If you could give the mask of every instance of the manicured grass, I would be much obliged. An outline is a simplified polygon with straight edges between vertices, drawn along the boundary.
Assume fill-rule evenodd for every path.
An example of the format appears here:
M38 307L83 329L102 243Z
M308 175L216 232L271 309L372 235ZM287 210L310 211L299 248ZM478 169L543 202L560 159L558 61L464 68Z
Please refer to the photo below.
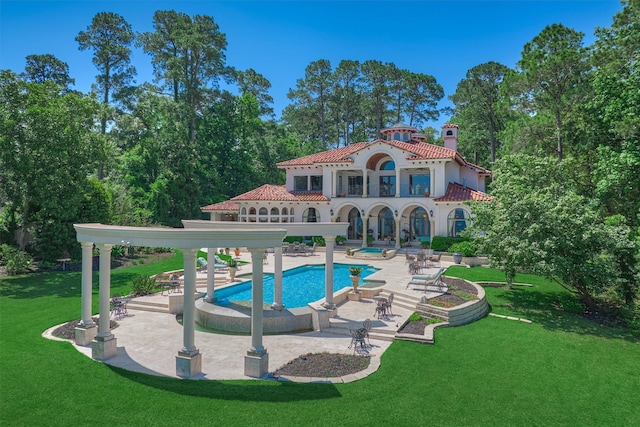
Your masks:
M517 279L535 286L510 290L486 289L493 311L530 318L533 324L490 317L462 327L440 329L435 332L435 346L395 341L383 356L380 371L360 381L335 386L254 381L192 381L149 376L113 368L81 355L67 343L48 341L39 335L50 326L80 317L80 273L51 273L2 279L0 283L0 425L50 425L54 426L113 425L393 425L461 426L466 425L506 426L546 425L615 426L640 425L640 377L638 373L640 350L638 338L622 330L605 328L558 309L557 302L572 296L539 278ZM130 280L135 274L152 274L181 267L181 256L160 263L113 271L113 292L127 293ZM446 274L461 277L490 274L492 282L499 273L488 269L452 269ZM97 275L94 290L97 296Z

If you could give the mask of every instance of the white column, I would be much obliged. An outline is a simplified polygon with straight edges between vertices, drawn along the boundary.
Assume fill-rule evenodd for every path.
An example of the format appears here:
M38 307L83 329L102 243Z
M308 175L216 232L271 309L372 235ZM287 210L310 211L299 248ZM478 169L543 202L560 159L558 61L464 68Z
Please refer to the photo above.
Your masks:
M335 198L336 196L336 189L337 181L336 176L337 178L337 170L332 170L331 173L331 198Z
M92 258L93 242L81 242L82 252L82 293L81 326L89 327L94 325L91 314L92 310Z
M261 248L249 248L251 255L253 268L252 273L252 301L251 324L251 347L248 353L254 355L259 355L267 353L262 344L263 330L263 298L264 294L263 289L263 258L265 249Z
M401 236L401 218L399 215L395 220L395 237L396 237L395 242L395 246L396 250L401 248L401 244L400 240Z
M368 197L368 193L367 176L367 170L366 166L363 170L363 186L362 197Z
M183 347L180 353L187 355L193 355L198 353L198 349L195 346L195 301L196 279L196 260L198 248L191 248L189 249L183 249L184 270L183 321Z
M368 232L367 234L368 226L368 217L364 217L363 215L362 219L363 229L363 237L362 248L367 247L367 242Z
M325 240L326 244L325 276L325 301L323 305L327 308L334 309L335 305L333 295L333 281L334 283L333 275L334 271L333 258L333 251L335 240L335 236L322 236Z
M275 262L274 269L274 301L271 307L275 310L281 310L285 307L282 302L282 279L283 275L282 266L282 246L276 246L274 249L274 258Z
M431 197L435 197L436 196L435 191L435 168L431 167L429 168L430 172L430 195Z
M109 244L97 244L100 253L99 266L99 325L97 337L103 339L111 336L110 325L110 279L111 257L111 250L113 245Z
M214 294L215 274L215 270L214 266L215 262L215 257L210 254L215 253L215 248L207 248L207 263L208 261L207 268L207 301L211 302L215 302L216 299Z
M400 197L400 169L398 168L397 167L395 171L396 179L396 183L395 196L396 198Z

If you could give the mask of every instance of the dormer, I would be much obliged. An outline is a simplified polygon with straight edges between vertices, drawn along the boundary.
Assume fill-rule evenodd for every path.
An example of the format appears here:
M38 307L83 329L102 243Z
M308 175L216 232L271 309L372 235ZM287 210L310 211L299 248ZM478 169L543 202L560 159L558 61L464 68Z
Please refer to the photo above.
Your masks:
M394 140L404 142L408 142L412 140L414 134L419 133L418 129L412 126L407 125L399 122L389 127L382 129L381 133L387 141Z

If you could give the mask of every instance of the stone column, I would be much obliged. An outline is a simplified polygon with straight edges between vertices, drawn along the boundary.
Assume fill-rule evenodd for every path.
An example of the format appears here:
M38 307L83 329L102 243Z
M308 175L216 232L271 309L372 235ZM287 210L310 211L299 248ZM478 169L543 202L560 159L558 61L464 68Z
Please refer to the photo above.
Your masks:
M271 307L275 310L281 310L285 307L282 302L282 279L283 275L282 264L282 246L274 247L274 258L275 262L274 269L274 301Z
M333 257L333 251L335 240L335 236L322 236L325 240L326 244L325 277L325 301L323 304L324 307L328 309L336 309L333 296L333 285L334 281L333 276L334 272Z
M399 215L395 220L395 234L396 238L395 243L395 248L400 250L401 246L401 241L400 243L401 235L401 216Z
M368 197L368 193L367 176L367 170L366 166L363 170L363 186L362 197Z
M187 249L182 249L183 253L184 266L183 325L183 347L178 353L176 357L176 375L182 377L190 378L201 373L201 354L195 345L195 301L196 279L196 260L198 248L189 248Z
M400 169L398 168L396 168L395 172L396 178L396 182L395 197L397 198L401 196L400 191Z
M93 341L97 333L97 329L95 324L92 319L92 258L93 242L81 242L82 252L82 297L81 320L79 325L75 329L75 339L77 345L88 345Z
M215 267L214 269L215 260L214 256L211 256L212 253L216 253L214 248L208 248L207 251L208 264L207 265L207 301L211 303L215 302L216 300L214 292L215 292L214 286L215 284Z
M117 346L115 337L111 334L110 325L110 279L111 257L112 244L98 244L97 246L100 252L100 258L99 263L100 267L99 278L99 325L98 332L92 344L92 358L99 360L105 360L115 356L117 353Z
M362 248L367 247L368 227L368 217L363 216L362 218L363 230L363 237Z
M251 346L245 357L245 364L244 375L251 377L260 378L268 372L268 353L262 344L263 332L263 262L264 248L250 248L253 268L252 273L252 299L251 322Z

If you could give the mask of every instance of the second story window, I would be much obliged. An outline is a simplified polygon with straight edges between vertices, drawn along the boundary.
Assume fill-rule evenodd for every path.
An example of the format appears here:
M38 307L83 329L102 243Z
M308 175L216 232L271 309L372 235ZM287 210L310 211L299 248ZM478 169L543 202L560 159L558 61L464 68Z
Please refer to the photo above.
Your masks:
M294 179L294 191L307 191L307 181L308 177L306 176L295 176Z
M322 186L323 178L320 174L320 176L311 176L310 179L311 188L309 189L312 191L322 191Z

